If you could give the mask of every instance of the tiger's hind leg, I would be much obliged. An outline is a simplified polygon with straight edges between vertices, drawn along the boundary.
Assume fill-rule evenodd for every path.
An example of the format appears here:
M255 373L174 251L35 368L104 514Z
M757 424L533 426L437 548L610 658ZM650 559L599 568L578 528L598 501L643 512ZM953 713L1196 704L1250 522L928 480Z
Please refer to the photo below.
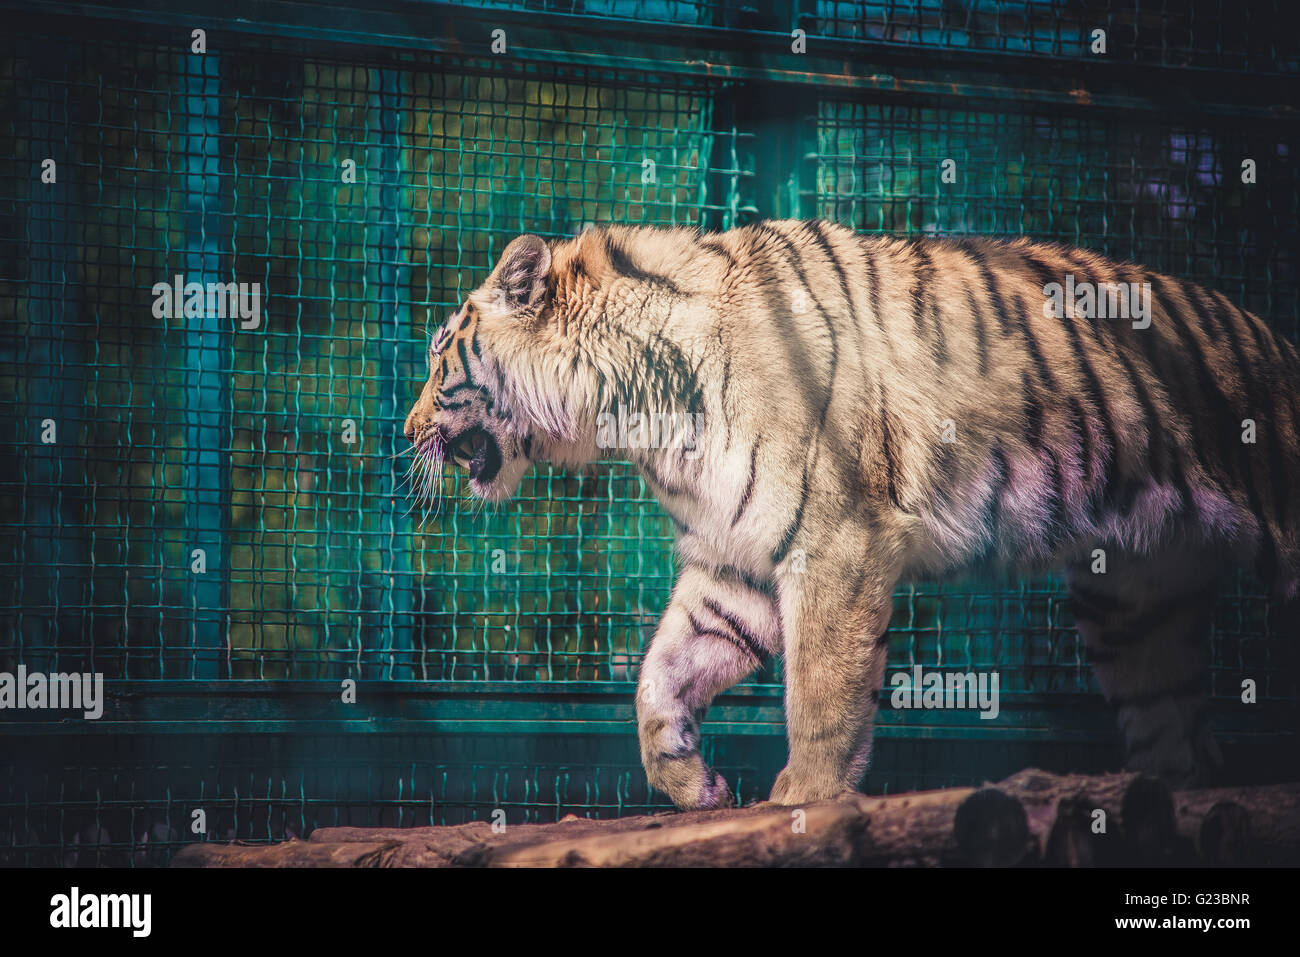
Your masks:
M1158 556L1111 555L1106 574L1094 574L1086 564L1068 569L1069 603L1105 699L1115 708L1124 743L1127 768L1156 775L1177 789L1210 784L1222 766L1221 754L1209 727L1209 645L1212 617L1222 573L1218 561L1190 550Z

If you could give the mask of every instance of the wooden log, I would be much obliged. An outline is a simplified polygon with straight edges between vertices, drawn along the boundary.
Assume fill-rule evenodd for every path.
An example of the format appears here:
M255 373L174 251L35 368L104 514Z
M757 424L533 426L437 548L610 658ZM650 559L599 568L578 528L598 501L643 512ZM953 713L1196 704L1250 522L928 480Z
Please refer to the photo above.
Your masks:
M661 825L616 833L603 833L531 844L485 848L462 855L454 863L458 865L513 867L799 866L847 866L861 863L862 833L869 822L854 795L797 808L766 806L759 813L739 818L732 815L713 820L669 826Z
M1025 806L1029 828L1044 863L1057 866L1142 866L1190 863L1193 853L1188 843L1180 838L1175 821L1175 804L1170 790L1159 780L1132 772L1097 775L1057 775L1029 768L998 784L999 789L1018 800Z
M1121 859L1118 863L1129 866L1153 866L1191 863L1192 852L1181 847L1175 821L1175 812L1172 794L1168 786L1156 778L1145 776L1135 776L1125 789L1118 823L1123 839L1120 849Z
M958 809L977 792L972 788L952 788L880 797L858 796L860 806L869 819L869 825L864 834L860 863L871 866L934 866L963 863L964 848L959 847L954 827Z
M506 848L517 851L551 842L572 843L585 837L617 835L719 821L746 820L765 813L762 805L754 805L743 808L679 813L675 812L607 819L590 819L569 815L557 822L542 824L511 824L495 831L489 822L471 822L467 824L404 829L386 828L321 828L312 833L308 842L327 844L397 840L401 846L386 859L388 866L409 867L488 866L494 862L493 852Z
M1300 784L1277 784L1253 787L1202 789L1175 793L1176 823L1180 835L1193 842L1200 857L1208 861L1220 854L1245 855L1242 864L1300 866ZM1225 815L1232 813L1238 818L1235 827L1241 828L1241 814L1222 810L1211 816L1211 812L1221 803L1236 804L1248 818L1250 838L1246 841L1225 835L1221 829L1227 827ZM1238 842L1233 850L1224 845L1225 840Z
M1196 844L1204 863L1213 866L1241 866L1254 863L1257 855L1250 814L1242 805L1232 801L1220 801L1212 806L1203 818L1197 837Z
M959 805L954 816L954 835L958 849L957 862L980 867L1005 867L1021 863L1037 852L1028 829L1026 810L1020 801L996 788L984 788L972 794Z
M1058 775L1035 769L1026 769L997 784L999 789L1020 801L1026 811L1027 825L1043 860L1049 859L1048 848L1057 825L1059 806L1062 801L1070 800L1068 828L1075 845L1075 854L1081 861L1084 853L1079 844L1089 844L1088 857L1095 861L1117 858L1114 846L1122 839L1116 826L1122 814L1122 804L1125 792L1136 775L1129 773L1094 775ZM1065 853L1059 842L1066 838L1062 830L1053 849L1058 856ZM1104 814L1100 817L1095 813L1099 810Z
M1300 863L1300 784L1171 793L1161 782L1132 773L1060 776L1030 769L985 789L959 788L879 797L851 794L797 808L760 804L744 808L593 820L569 816L553 824L515 824L495 829L487 822L428 828L323 828L306 840L276 845L190 845L177 854L173 866L524 867L613 866L838 866L1031 865L1078 866L1188 864L1201 860L1214 865Z
M304 867L342 867L373 868L394 866L391 857L402 845L400 840L330 844L295 839L277 844L238 844L197 843L185 846L173 858L171 867L250 867L273 868Z
M1091 867L1108 863L1105 858L1106 850L1094 830L1094 802L1081 794L1063 798L1057 803L1055 817L1044 846L1043 863L1049 866L1068 867Z

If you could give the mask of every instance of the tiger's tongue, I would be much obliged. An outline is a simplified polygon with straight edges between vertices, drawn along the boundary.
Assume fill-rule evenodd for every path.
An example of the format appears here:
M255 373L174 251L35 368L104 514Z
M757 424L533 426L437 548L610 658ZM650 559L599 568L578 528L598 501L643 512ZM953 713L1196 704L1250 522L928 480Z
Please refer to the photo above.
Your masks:
M472 477L477 477L482 471L486 463L487 453L487 443L486 438L480 435L474 441L473 453L469 461L468 470Z

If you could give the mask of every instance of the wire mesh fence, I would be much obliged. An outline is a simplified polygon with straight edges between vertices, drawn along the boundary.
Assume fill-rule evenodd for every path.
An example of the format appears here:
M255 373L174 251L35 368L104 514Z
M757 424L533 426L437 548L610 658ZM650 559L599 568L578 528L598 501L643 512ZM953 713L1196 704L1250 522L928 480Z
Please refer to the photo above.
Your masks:
M1099 54L1097 31L1103 31L1104 52L1125 61L1152 65L1293 73L1300 67L1300 51L1293 36L1279 36L1276 27L1288 18L1285 2L1240 4L1214 0L1190 0L1180 3L1077 3L1066 0L1031 0L1021 3L977 2L957 4L938 0L820 0L808 11L817 33L838 37L867 39L947 50L986 51L1064 59L1086 59Z
M419 384L427 338L519 232L571 236L593 221L728 227L771 214L827 217L866 232L1025 235L1068 242L1208 282L1297 338L1296 257L1300 200L1295 123L1059 111L1022 99L949 102L804 83L769 122L767 85L660 63L616 69L481 51L415 53L394 43L330 48L284 31L209 32L205 52L193 52L188 28L67 20L56 29L29 18L0 42L0 403L0 590L5 604L0 669L102 672L115 692L97 728L9 724L1 733L0 862L154 864L185 839L280 840L328 823L458 823L504 807L511 821L665 808L639 772L630 702L638 661L674 580L671 525L630 464L610 461L579 474L538 465L508 507L474 507L449 476L440 512L409 514L401 422ZM1118 759L1058 582L1048 579L905 584L895 596L890 667L998 668L1015 719L999 730L886 711L869 789L966 784L1027 763L1088 770ZM950 4L793 3L780 22L877 51L927 47L997 56L1086 57L1091 24L1100 23L1121 58L1176 76L1185 68L1294 73L1295 36L1269 27L1270 3L1229 17L1218 3L1191 4L1185 13L1054 2ZM1295 697L1267 600L1247 576L1224 592L1215 615L1213 693L1229 701L1248 672L1273 710L1224 722L1251 756L1289 740ZM754 675L706 729L714 760L745 798L763 797L784 757L779 664ZM639 23L774 30L728 3L611 1L482 4L544 26L553 14L633 43ZM259 317L185 312L185 284L257 284ZM349 678L385 701L380 728L326 727L324 705ZM1259 164L1259 183L1239 182L1245 157ZM197 836L190 815L201 806L211 821ZM946 159L956 160L956 184L939 179ZM404 712L405 693L435 709Z

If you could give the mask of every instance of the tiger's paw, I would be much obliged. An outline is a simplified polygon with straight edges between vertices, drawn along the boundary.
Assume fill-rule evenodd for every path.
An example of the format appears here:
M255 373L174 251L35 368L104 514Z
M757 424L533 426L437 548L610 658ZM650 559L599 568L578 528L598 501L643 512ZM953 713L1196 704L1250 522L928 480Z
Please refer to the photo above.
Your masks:
M679 810L704 810L730 807L734 802L725 778L707 765L697 750L683 754L655 754L643 755L648 781L653 788L666 794Z
M831 799L846 790L833 781L819 781L809 778L804 778L787 767L778 774L768 802L774 806L797 806Z
M731 807L734 803L732 795L725 779L711 768L706 768L705 780L701 789L698 809L717 809Z

